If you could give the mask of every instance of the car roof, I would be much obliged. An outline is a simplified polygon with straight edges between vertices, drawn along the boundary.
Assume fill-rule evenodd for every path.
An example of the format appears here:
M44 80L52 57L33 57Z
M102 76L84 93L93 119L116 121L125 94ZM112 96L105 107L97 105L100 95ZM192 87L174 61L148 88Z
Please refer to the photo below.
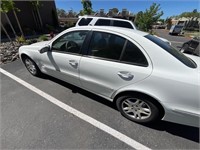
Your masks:
M81 30L85 30L83 29L88 30L101 30L106 31L110 32L108 31L114 32L125 35L130 36L132 36L136 34L142 36L144 36L150 34L142 31L126 28L121 27L105 26L75 26L77 27L73 27L69 29Z

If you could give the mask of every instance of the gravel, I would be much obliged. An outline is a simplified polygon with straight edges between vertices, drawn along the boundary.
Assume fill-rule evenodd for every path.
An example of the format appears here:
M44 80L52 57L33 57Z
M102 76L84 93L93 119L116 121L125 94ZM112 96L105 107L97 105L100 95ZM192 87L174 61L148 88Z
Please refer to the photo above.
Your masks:
M20 46L24 45L17 42L13 42L13 44L10 42L3 42L5 43L1 43L0 46L0 64L11 62L19 58L18 50Z

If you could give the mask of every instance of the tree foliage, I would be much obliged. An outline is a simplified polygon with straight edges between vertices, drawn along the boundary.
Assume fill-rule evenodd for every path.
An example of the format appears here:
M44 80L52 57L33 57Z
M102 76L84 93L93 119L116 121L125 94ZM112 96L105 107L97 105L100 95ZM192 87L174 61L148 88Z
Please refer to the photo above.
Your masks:
M151 26L158 21L163 14L163 11L160 11L160 4L153 3L148 10L147 8L145 12L141 12L143 11L138 12L135 23L136 25L136 27L137 25L139 29L145 31L149 31L150 28L151 30Z
M184 12L178 16L178 18L185 17L190 17L188 18L195 17L200 17L200 13L196 11L198 10L196 9L195 9L191 12Z
M57 15L60 17L66 17L66 13L65 10L61 9L58 9L57 7Z
M112 8L112 12L115 14L117 14L119 12L118 8Z
M195 9L191 12L184 12L179 15L169 17L171 18L175 18L178 19L184 17L188 18L197 17L199 18L200 16L200 12L197 11L197 9Z
M0 12L5 13L7 13L12 10L21 11L19 9L14 6L14 4L13 0L2 0L1 3L1 5Z
M83 9L82 14L87 15L91 15L92 11L92 4L90 0L81 0L82 6L83 4Z

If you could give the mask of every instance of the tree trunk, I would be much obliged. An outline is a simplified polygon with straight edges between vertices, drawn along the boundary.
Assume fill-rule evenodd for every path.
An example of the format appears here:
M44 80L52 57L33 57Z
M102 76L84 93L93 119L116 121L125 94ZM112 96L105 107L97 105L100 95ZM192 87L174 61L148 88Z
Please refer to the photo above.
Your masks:
M43 24L39 10L37 6L36 5L36 9L39 19L42 29L43 29Z
M17 22L19 28L22 36L24 37L24 35L20 24L16 13L14 9L13 12Z
M12 41L9 35L4 27L2 23L1 22L1 26L6 35L10 41L13 46L15 46Z
M6 13L4 13L7 20L15 36L16 39L17 37L17 35L11 23L9 18L8 17Z
M39 25L37 20L37 16L35 15L34 8L32 8L32 13L34 20L36 28L37 31L39 29L40 31L40 25Z

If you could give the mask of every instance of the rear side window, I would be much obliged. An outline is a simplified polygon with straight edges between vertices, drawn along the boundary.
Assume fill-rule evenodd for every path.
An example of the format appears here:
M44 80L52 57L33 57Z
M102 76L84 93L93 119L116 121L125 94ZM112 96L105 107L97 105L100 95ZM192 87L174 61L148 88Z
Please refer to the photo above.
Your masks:
M98 32L94 32L92 36L92 40L91 40L89 48L90 52L89 54L90 56L99 57L104 59L108 59L119 60L120 58L121 53L123 49L125 43L125 39L121 37L110 33Z
M120 21L114 20L113 25L113 26L120 27L128 28L133 29L132 25L128 22L124 21Z
M83 18L79 21L78 25L81 26L87 26L92 20L92 18Z
M121 61L127 62L133 64L141 66L146 66L144 67L148 66L148 63L145 57L139 48L135 45L129 41L128 41L125 49L123 53L123 55L121 59Z
M191 68L195 68L197 67L196 64L182 53L174 48L170 45L165 42L164 42L158 38L154 36L150 35L146 35L145 37L159 46L172 55L177 59L187 66Z
M97 26L110 26L110 20L106 19L98 19L96 23L94 24Z

